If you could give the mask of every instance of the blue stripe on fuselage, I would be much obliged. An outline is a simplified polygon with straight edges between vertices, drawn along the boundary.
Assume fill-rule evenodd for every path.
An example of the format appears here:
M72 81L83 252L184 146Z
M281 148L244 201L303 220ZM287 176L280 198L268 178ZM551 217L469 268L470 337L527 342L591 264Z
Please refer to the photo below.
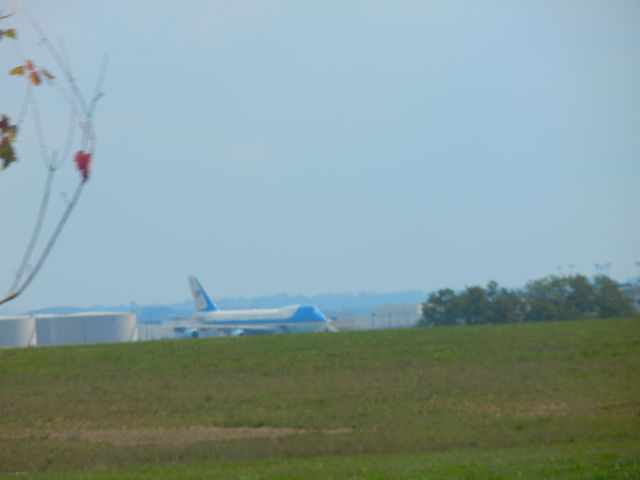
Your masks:
M227 320L208 318L203 319L204 322L219 325L244 325L253 324L257 325L262 324L279 324L294 323L298 324L307 323L327 323L328 321L326 316L314 306L300 306L291 317L288 317L276 319L247 319Z

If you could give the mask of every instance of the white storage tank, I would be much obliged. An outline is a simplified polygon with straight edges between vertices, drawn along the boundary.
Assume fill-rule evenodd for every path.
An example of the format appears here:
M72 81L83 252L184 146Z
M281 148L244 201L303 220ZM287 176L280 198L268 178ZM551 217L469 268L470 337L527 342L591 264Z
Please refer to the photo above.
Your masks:
M27 316L0 316L0 347L19 347L32 346L36 344L36 333L35 318Z
M120 342L137 341L138 337L137 330L137 318L135 313L113 313L91 312L61 315L54 314L50 315L36 315L36 327L38 339L38 345L62 345L113 342Z

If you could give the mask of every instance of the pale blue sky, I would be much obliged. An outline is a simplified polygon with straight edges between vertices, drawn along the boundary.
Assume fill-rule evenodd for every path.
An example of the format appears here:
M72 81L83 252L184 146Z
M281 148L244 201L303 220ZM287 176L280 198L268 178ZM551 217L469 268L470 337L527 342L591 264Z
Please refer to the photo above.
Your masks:
M98 142L94 173L77 210L39 278L11 308L20 309L67 304L169 303L187 298L186 275L197 274L212 296L374 291L425 290L482 283L492 279L511 287L574 265L574 271L592 275L595 263L612 262L611 274L620 280L637 273L640 244L640 2L619 0L451 1L343 1L245 0L104 2L24 0L54 40L63 40L82 89L91 92L103 51L111 55L105 90L96 118ZM0 214L3 220L0 256L0 287L8 288L34 217L45 172L33 146L33 125L26 123L20 138L21 162L0 173ZM14 78L0 78L3 111L15 117L21 93ZM50 138L64 132L67 112L53 107L45 112ZM51 208L61 210L60 190L69 190L74 173L69 163L57 186ZM4 40L0 45L0 69L7 70L19 60ZM29 56L47 58L42 48L29 46L30 29L16 17Z

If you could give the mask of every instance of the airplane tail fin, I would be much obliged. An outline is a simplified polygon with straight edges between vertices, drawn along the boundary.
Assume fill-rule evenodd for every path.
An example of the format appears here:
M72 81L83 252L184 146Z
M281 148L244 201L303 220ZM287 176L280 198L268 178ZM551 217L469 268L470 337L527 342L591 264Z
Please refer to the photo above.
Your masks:
M196 309L197 311L204 312L211 311L215 311L219 310L216 304L212 301L203 288L195 276L189 276L189 282L191 291Z

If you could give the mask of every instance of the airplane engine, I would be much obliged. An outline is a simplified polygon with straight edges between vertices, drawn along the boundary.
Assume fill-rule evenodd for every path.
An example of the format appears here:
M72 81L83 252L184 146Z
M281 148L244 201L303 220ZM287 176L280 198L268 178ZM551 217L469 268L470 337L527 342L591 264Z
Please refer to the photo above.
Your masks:
M175 327L174 331L179 337L184 338L199 338L199 332L197 329L193 328Z
M184 333L184 336L191 338L199 338L199 333L197 329L186 329Z

